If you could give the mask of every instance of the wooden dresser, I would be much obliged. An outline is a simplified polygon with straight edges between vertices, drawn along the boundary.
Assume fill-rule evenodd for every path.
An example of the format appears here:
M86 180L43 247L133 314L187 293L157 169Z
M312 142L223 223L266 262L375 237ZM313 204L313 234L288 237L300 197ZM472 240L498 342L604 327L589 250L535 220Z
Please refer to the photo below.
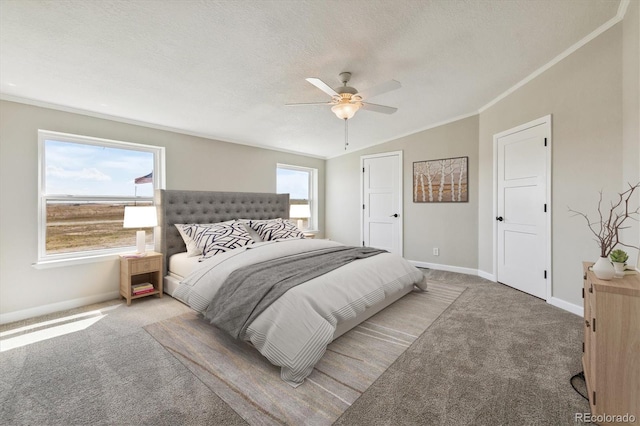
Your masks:
M584 347L583 364L592 416L602 416L631 415L635 417L635 422L618 422L612 417L596 423L600 425L622 424L640 425L640 274L628 275L608 281L598 279L593 272L588 269L593 263L583 263L584 281L583 295L584 299Z

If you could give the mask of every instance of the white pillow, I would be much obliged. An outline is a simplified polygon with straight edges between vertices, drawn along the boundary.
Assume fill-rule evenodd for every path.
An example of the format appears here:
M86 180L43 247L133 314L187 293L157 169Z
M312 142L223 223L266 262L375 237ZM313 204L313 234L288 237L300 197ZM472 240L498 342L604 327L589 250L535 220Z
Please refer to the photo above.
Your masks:
M192 236L194 230L193 226L206 227L210 227L220 225L229 225L235 223L234 219L229 221L209 224L175 224L175 225L184 241L187 251L187 257L193 257L198 256L202 254L202 250L198 247L194 240Z
M263 241L270 241L280 239L290 239L292 238L303 239L304 235L301 230L287 220L280 218L276 219L268 220L251 220L250 225L259 235Z
M187 231L187 227L183 227L183 229L191 234L196 245L202 252L202 260L217 254L254 243L251 237L246 230L242 223L235 221L231 224L220 224L208 227L202 227L198 225L188 225L189 230Z
M263 242L262 238L260 236L250 225L250 220L248 219L238 219L238 221L242 223L245 227L247 231L252 238L254 242Z

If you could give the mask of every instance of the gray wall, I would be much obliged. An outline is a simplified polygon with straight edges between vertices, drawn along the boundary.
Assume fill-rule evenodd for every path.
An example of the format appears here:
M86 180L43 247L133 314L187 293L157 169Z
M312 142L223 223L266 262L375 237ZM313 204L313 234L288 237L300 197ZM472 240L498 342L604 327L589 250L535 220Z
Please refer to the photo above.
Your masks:
M597 260L599 251L584 221L569 214L566 206L593 215L597 206L598 190L614 196L623 186L622 164L625 155L622 134L622 24L619 23L524 86L480 114L480 189L478 266L480 270L493 274L493 242L492 238L493 212L493 134L500 132L548 114L552 114L552 225L553 297L581 307L581 260ZM638 242L636 233L631 244ZM634 180L638 180L637 169Z
M478 156L478 115L414 134L380 145L328 160L326 185L327 191L326 213L327 223L326 234L329 238L348 244L358 245L360 238L360 180L361 174L360 159L362 155L403 150L404 244L404 257L408 260L477 269L477 262ZM412 162L460 156L469 156L469 203L413 203ZM434 257L431 250L435 247L440 248L440 255Z
M201 138L82 115L0 100L0 312L2 321L28 314L37 314L113 298L117 294L119 282L119 265L114 257L100 262L70 266L39 269L32 267L37 258L38 153L37 130L41 129L166 147L166 180L168 189L270 192L276 191L276 163L282 163L317 168L319 172L319 227L324 230L324 160Z
M320 228L324 228L326 213L327 237L349 244L358 244L360 236L360 155L399 150L404 151L404 249L406 259L475 269L493 275L493 134L549 114L553 115L553 217L552 241L553 257L553 298L580 306L581 260L596 260L598 250L583 222L568 215L567 204L577 210L593 212L599 189L612 194L621 190L626 183L640 180L639 36L640 10L638 2L631 2L624 20L522 87L478 115L327 161L322 160L194 137L75 114L2 101L0 105L0 314L40 312L42 307L59 309L99 300L118 292L118 265L115 260L89 264L40 270L32 268L37 252L37 128L111 139L165 146L167 150L167 188L174 189L249 191L275 191L275 166L278 162L319 168ZM450 156L469 156L470 202L462 205L412 204L411 162ZM636 245L640 242L638 226L624 234L627 242ZM431 247L441 248L441 256L433 257Z
M595 214L599 190L613 197L629 183L640 181L639 34L640 11L638 2L631 2L625 19L523 86L474 117L429 130L327 161L327 236L351 244L358 244L360 223L359 196L359 155L398 150L404 150L405 216L404 242L406 259L476 269L484 276L494 276L493 218L493 135L543 116L552 114L552 261L553 302L566 307L565 302L581 308L581 261L598 259L599 251L583 221L568 214L567 207ZM460 155L470 155L470 203L463 207L456 205L414 205L411 200L411 161ZM625 233L625 243L635 245L640 243L638 224ZM441 247L442 256L433 257L431 247ZM626 248L635 264L636 250Z
M629 4L628 10L623 23L623 67L622 71L623 97L623 182L637 182L640 178L640 165L638 161L640 157L640 25L640 1L634 1ZM637 238L640 231L640 225L636 222L632 222L632 227L624 232L625 241L632 241ZM638 256L638 265L640 265L640 256ZM633 261L637 258L629 256Z

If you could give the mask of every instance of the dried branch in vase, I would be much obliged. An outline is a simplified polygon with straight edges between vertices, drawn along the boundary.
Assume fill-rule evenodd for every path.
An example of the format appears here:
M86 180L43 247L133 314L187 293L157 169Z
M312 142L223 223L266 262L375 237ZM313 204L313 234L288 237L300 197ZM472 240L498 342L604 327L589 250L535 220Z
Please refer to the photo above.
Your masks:
M608 215L604 215L602 211L602 191L599 192L598 212L599 220L592 222L586 214L569 208L569 212L576 216L580 216L585 219L590 230L593 233L601 251L600 256L607 258L613 249L619 244L626 247L639 248L635 246L626 244L620 241L620 231L629 227L623 225L627 219L638 220L636 217L640 212L640 207L632 211L629 210L629 202L635 190L640 187L640 182L633 186L629 184L629 189L617 195L619 196L617 203L611 203Z

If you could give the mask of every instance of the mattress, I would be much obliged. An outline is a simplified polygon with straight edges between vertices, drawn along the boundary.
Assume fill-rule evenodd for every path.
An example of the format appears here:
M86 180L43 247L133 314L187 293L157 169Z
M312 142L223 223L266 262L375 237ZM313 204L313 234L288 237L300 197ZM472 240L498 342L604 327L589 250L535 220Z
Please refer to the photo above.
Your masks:
M186 252L182 252L170 256L168 267L168 275L164 277L164 292L170 295L173 295L173 293L181 281L191 273L200 264L198 256L188 257Z
M187 252L183 252L172 255L169 260L168 273L176 275L180 277L186 277L200 264L198 256L187 257Z

